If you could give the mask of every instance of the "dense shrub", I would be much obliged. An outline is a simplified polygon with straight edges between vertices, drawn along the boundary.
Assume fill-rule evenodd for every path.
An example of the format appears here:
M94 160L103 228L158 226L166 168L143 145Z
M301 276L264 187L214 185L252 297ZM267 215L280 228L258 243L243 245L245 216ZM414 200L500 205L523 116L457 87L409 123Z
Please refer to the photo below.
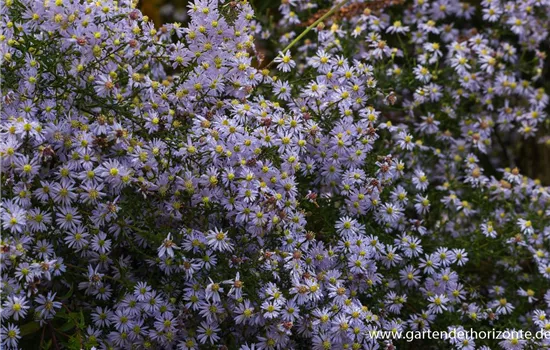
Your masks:
M548 44L549 0L484 1L476 5L455 0L432 0L329 3L325 1L283 0L276 19L258 21L247 1L198 0L189 4L189 22L156 28L129 1L5 0L1 6L2 107L0 148L2 172L2 343L5 348L191 349L224 346L230 349L345 349L410 348L502 349L543 348L550 340L502 339L392 340L374 339L371 331L442 330L550 330L549 190L510 165L507 145L535 135L547 123L548 96L541 87ZM268 63L256 42L281 51Z

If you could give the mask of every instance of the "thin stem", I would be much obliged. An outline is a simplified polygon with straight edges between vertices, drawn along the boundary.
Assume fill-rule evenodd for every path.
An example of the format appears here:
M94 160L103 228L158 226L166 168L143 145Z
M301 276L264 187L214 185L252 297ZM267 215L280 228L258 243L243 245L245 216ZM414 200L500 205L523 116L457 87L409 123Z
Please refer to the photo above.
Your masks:
M329 17L337 11L349 1L350 0L343 0L341 3L335 6L321 17L309 26L289 44L282 50L283 53L287 51L291 48L299 41L312 29L327 18ZM274 60L270 61L265 68L269 68L274 62Z
M46 328L44 325L42 332L40 342L40 347L39 345L40 350L44 349L43 348L43 345L45 333Z
M408 56L407 49L404 44L403 41L400 36L398 32L397 35L397 37L403 51L404 57L408 62Z
M56 350L59 350L59 346L57 342L57 340L55 334L55 330L51 323L52 322L48 322L49 328L50 328L53 342L54 345Z

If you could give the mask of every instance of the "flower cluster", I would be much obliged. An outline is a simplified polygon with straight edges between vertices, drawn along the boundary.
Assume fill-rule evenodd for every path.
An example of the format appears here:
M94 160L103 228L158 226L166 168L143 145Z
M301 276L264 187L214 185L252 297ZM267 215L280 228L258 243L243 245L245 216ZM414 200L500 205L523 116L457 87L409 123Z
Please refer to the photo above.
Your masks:
M538 181L522 175L510 162L510 143L540 136L547 121L548 97L543 88L550 0L483 1L477 6L455 0L361 1L334 2L328 10L309 0L282 1L276 27L257 17L248 1L195 0L188 5L189 21L156 27L129 1L7 0L0 6L0 50L3 87L0 134L2 256L1 342L7 349L46 346L86 349L193 349L224 346L231 349L361 349L394 348L401 340L372 338L375 331L478 329L550 329L550 190ZM442 339L439 347L458 349L514 349L550 347L550 339L509 339ZM257 42L276 37L274 58L267 65ZM325 21L306 22L314 12ZM302 30L308 39L296 44Z

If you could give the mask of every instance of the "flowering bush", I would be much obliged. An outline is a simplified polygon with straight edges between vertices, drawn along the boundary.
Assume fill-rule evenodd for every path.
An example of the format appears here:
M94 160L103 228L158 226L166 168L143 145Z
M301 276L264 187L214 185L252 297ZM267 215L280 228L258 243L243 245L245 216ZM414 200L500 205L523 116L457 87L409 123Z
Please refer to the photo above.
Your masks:
M405 340L372 338L372 331L441 330L550 330L550 189L510 168L509 144L540 135L547 122L548 97L543 88L550 9L550 0L484 0L479 4L447 0L317 2L304 0L283 0L275 21L261 20L246 1L197 0L188 5L189 22L156 27L128 1L5 0L1 7L2 106L0 147L2 178L2 347L32 349L219 349L369 349L407 347ZM538 349L550 345L550 339L530 340L504 336L498 339L419 340L409 346L457 349ZM264 41L280 50L270 63L255 45Z

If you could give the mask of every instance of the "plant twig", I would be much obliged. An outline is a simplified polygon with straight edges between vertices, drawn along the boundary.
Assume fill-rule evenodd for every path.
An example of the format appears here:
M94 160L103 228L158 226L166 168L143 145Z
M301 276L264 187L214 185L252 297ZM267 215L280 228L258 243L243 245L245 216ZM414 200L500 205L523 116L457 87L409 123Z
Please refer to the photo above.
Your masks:
M52 336L53 343L55 347L56 350L58 350L60 349L58 344L57 341L55 334L55 330L51 323L52 322L48 322L48 324L50 328Z
M309 31L315 27L320 23L333 14L346 4L349 0L343 0L343 1L335 6L321 17L309 26L289 44L282 50L283 53L287 51L291 48L306 35ZM269 68L274 62L274 60L273 60L267 64L265 68Z
M46 328L45 326L41 329L43 329L42 332L40 341L40 345L39 346L40 350L44 349L43 348L43 345L45 333Z

